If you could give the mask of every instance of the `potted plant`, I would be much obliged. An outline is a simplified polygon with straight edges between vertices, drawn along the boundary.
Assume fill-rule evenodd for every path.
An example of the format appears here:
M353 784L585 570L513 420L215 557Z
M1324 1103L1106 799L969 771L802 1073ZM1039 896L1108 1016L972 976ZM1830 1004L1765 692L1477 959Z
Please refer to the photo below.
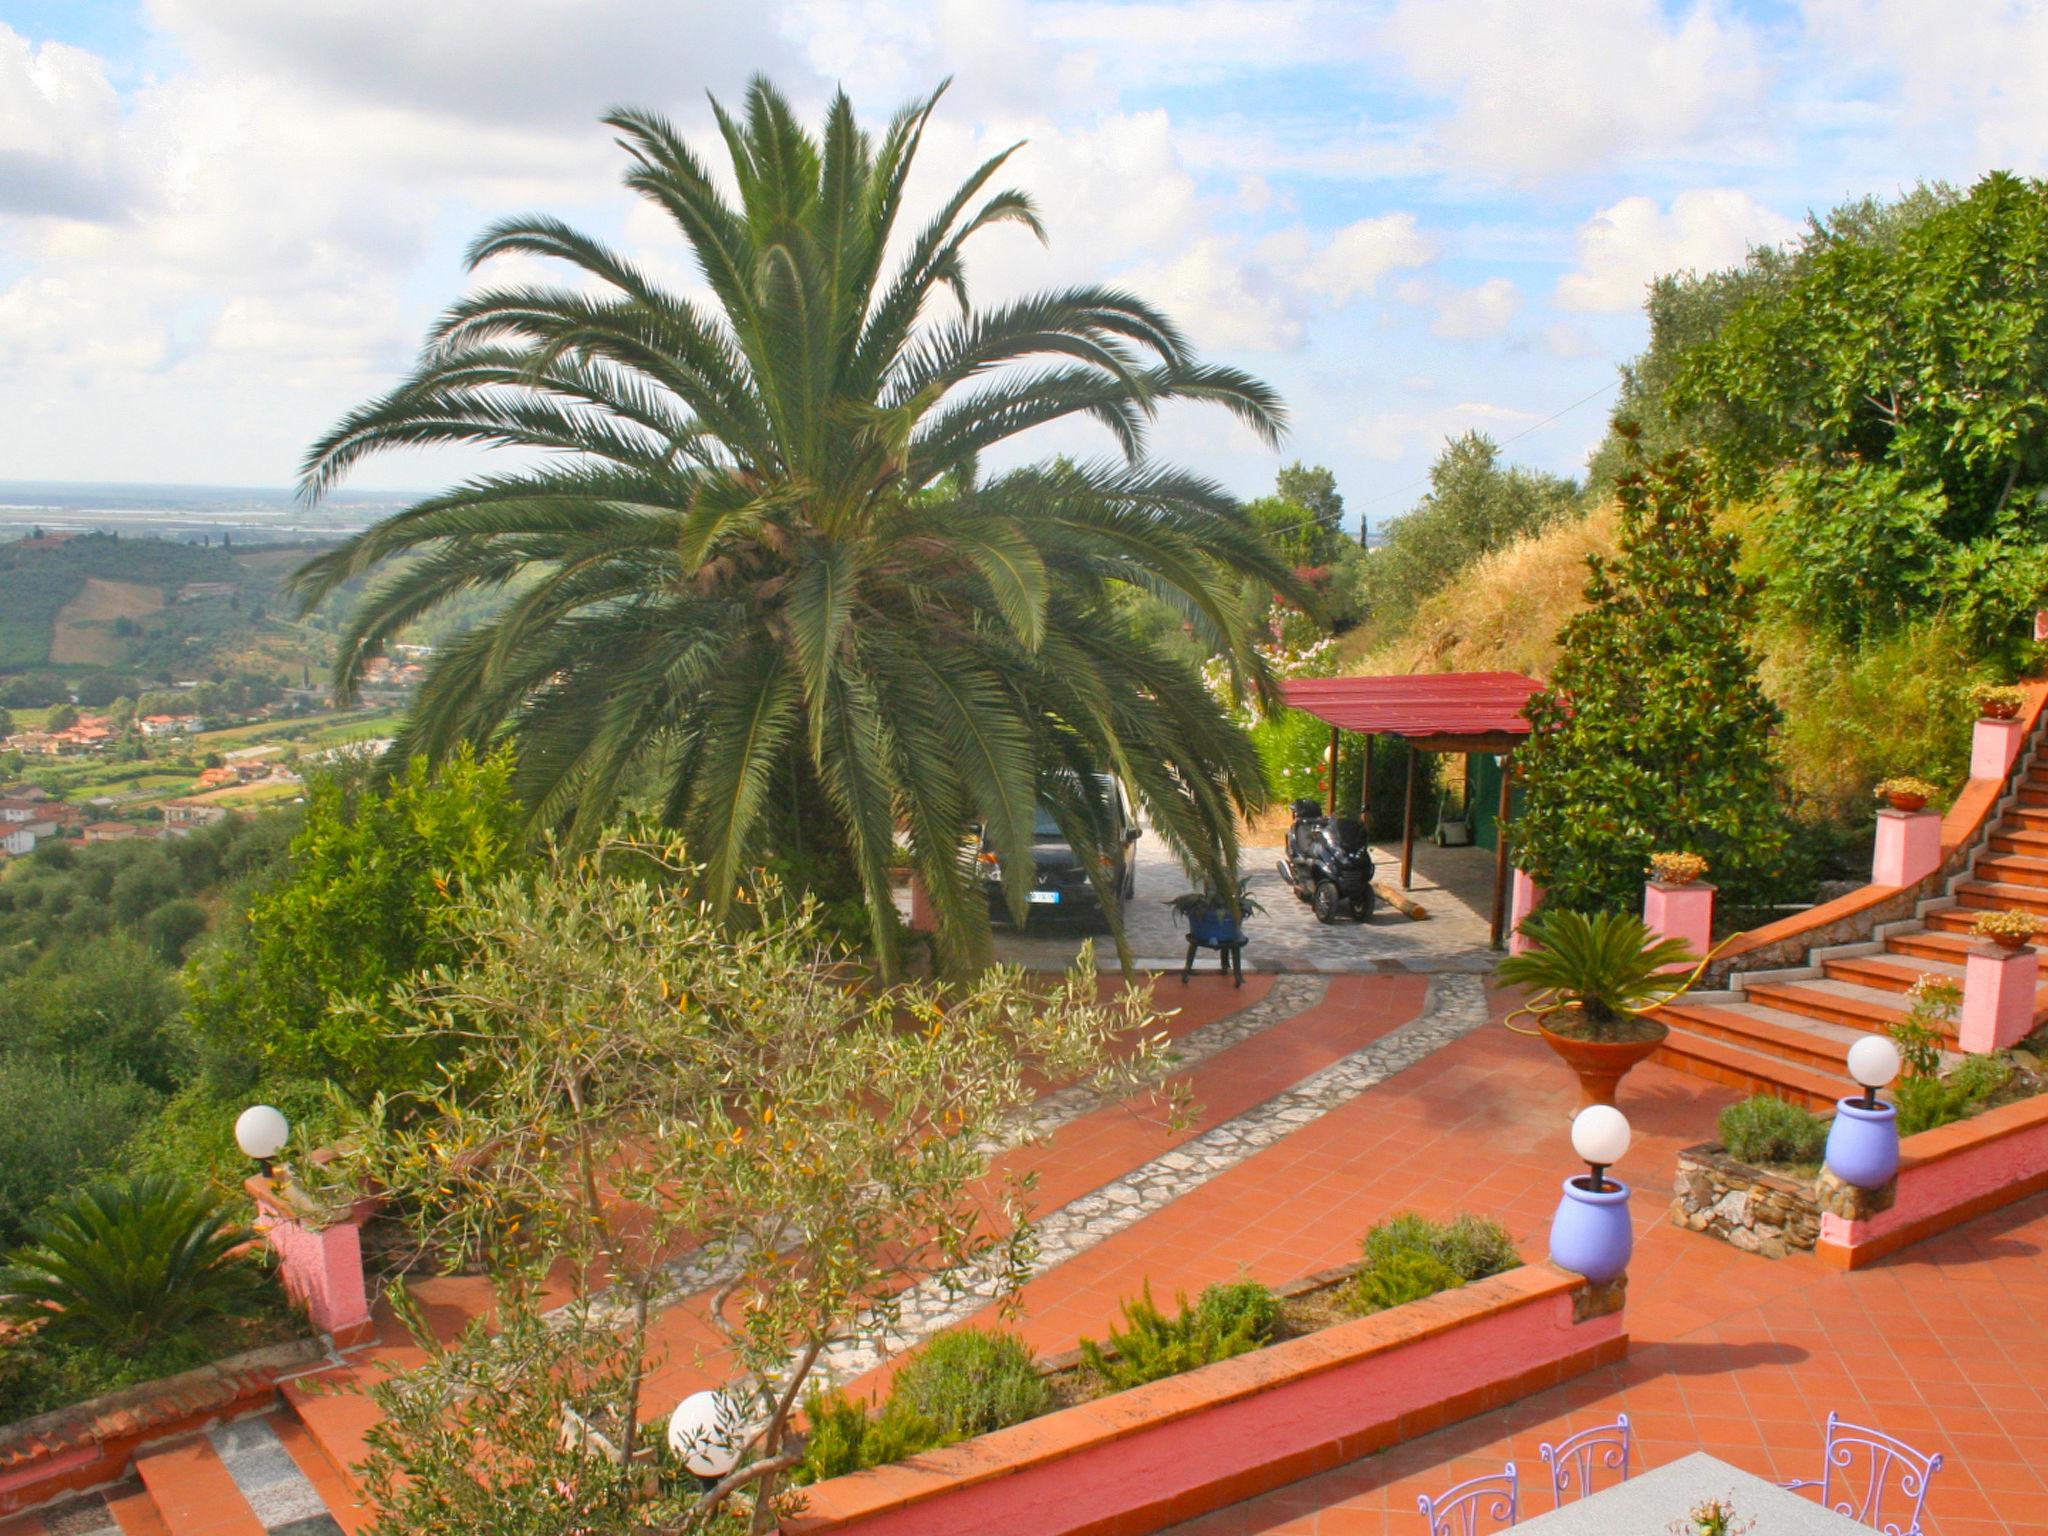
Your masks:
M1244 917L1264 910L1248 893L1248 883L1240 877L1220 891L1207 883L1199 890L1180 894L1168 903L1177 917L1186 923L1190 937L1198 943L1212 947L1244 942Z
M1875 786L1874 797L1885 802L1893 809L1903 812L1917 812L1924 809L1930 799L1939 794L1939 786L1927 780L1909 775L1884 779Z
M1994 720L2011 720L2017 718L2026 701L2025 691L2017 686L1996 686L1981 683L1973 691L1972 697L1982 718Z
M1664 969L1703 961L1682 940L1655 937L1640 919L1630 914L1606 913L1589 916L1564 909L1544 909L1526 920L1521 930L1536 946L1501 962L1495 973L1500 982L1530 987L1532 998L1508 1017L1532 1014L1544 1040L1578 1075L1583 1103L1612 1105L1619 1079L1662 1044L1669 1030L1660 1020L1643 1016L1683 995L1699 974Z
M1652 853L1649 862L1649 871L1653 879L1661 884L1673 886L1688 886L1709 872L1710 864L1702 856L1687 852Z
M1987 939L2005 949L2015 951L2023 949L2043 926L2041 918L2029 911L1985 911L1975 919L1971 931L1974 938Z

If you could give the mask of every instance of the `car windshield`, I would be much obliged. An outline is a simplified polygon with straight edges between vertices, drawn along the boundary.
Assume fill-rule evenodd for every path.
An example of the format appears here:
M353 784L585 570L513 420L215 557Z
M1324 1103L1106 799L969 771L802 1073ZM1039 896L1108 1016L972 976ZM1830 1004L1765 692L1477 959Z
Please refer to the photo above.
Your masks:
M1034 841L1054 841L1063 840L1064 834L1053 814L1047 807L1040 805L1036 810L1033 831Z

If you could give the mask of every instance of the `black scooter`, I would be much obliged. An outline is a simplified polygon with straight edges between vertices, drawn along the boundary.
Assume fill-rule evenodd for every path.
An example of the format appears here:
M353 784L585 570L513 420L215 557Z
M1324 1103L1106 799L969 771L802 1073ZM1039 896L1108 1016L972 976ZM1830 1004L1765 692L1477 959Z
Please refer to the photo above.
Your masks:
M1372 882L1374 867L1365 826L1360 821L1326 816L1319 802L1304 799L1293 802L1293 817L1286 839L1286 857L1278 864L1279 872L1299 898L1311 904L1318 920L1329 925L1345 910L1358 922L1370 921L1375 898Z

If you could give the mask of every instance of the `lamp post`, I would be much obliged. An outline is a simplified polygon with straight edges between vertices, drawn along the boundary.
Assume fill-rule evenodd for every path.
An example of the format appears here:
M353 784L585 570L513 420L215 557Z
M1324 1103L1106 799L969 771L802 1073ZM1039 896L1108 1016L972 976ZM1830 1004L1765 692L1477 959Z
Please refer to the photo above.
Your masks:
M290 1127L287 1118L277 1109L268 1105L254 1105L244 1110L237 1118L234 1132L237 1145L242 1152L257 1162L265 1178L274 1178L273 1161L288 1143Z
M1550 1253L1553 1262L1599 1283L1614 1280L1625 1272L1632 1253L1633 1237L1628 1207L1629 1186L1604 1175L1626 1155L1633 1134L1625 1115L1611 1105L1591 1105L1579 1111L1572 1122L1572 1144L1577 1155L1588 1164L1589 1173L1566 1179L1550 1233Z
M667 1445L691 1473L710 1484L731 1473L749 1436L739 1405L721 1391L703 1390L684 1397L670 1416L667 1432Z
M1886 1036L1866 1035L1850 1046L1847 1059L1848 1074L1864 1089L1862 1095L1839 1099L1826 1143L1825 1167L1844 1183L1864 1189L1880 1189L1896 1175L1900 1158L1896 1106L1879 1100L1876 1091L1896 1079L1902 1065L1898 1046Z

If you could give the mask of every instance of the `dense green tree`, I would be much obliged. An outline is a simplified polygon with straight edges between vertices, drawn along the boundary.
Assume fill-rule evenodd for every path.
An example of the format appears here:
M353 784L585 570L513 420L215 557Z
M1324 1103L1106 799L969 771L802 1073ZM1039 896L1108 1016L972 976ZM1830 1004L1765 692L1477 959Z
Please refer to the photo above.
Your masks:
M1343 498L1337 489L1334 473L1322 465L1308 466L1297 460L1279 471L1276 476L1276 494L1304 508L1328 534L1338 535L1342 533Z
M52 732L65 730L77 724L80 712L70 704L60 704L49 712L45 720L44 728Z
M1815 224L1783 280L1761 286L1719 320L1710 338L1683 352L1669 392L1677 410L1712 426L1702 434L1718 483L1733 494L1770 494L1764 527L1775 585L1800 617L1843 639L1957 606L1985 644L2014 633L2047 578L2048 490L2048 184L1994 172L1961 198L1929 193L1910 201L1906 214Z
M1760 686L1746 636L1755 614L1755 586L1736 572L1737 540L1716 528L1697 459L1679 455L1623 475L1615 488L1620 520L1619 552L1612 561L1589 556L1588 607L1563 626L1561 656L1547 688L1532 696L1525 712L1534 730L1515 756L1526 798L1514 831L1514 858L1546 890L1546 903L1578 911L1635 911L1651 853L1688 850L1708 858L1713 878L1733 902L1766 898L1779 880L1787 835L1770 739L1780 716Z
M311 784L304 827L292 843L290 863L244 901L215 943L196 955L188 970L188 1015L199 1041L216 1057L262 1074L328 1076L360 1095L417 1084L434 1057L422 1042L394 1042L374 1009L390 986L419 967L453 958L442 929L443 915L465 886L512 869L522 856L521 809L509 791L510 765L503 755L480 761L463 749L434 771L418 758L386 789L352 788L329 778ZM338 1006L353 1002L372 1006L354 1011Z
M1143 458L1148 423L1167 401L1215 402L1271 442L1283 417L1273 393L1246 373L1200 363L1169 319L1126 291L1088 284L985 307L969 301L965 248L982 229L1039 223L1023 193L986 190L1010 151L982 163L919 231L898 232L907 179L937 98L914 104L871 138L841 94L814 138L767 82L753 83L742 118L717 112L738 202L667 122L638 110L609 116L633 162L626 183L674 222L711 297L683 298L604 245L549 217L514 219L484 233L470 257L535 256L566 262L578 285L487 287L447 311L413 377L346 419L310 453L303 487L317 496L368 454L434 442L537 449L538 464L478 478L383 521L302 569L296 586L308 605L394 555L415 557L370 593L343 633L335 685L345 697L389 641L458 594L530 582L511 605L436 652L399 746L439 760L465 742L512 741L518 792L536 820L588 840L638 790L706 862L705 893L723 911L764 852L830 858L859 882L885 969L895 939L887 867L901 827L951 953L973 955L986 944L987 908L958 855L963 826L984 819L1018 911L1025 900L1034 802L1045 802L1078 847L1100 853L1111 822L1095 771L1119 772L1172 846L1210 872L1235 863L1234 814L1262 798L1256 755L1184 656L1141 636L1119 594L1136 588L1171 602L1249 691L1271 693L1245 582L1291 591L1293 577L1218 485ZM1125 459L979 474L982 459L1034 427L1071 418L1099 422Z
M1413 510L1389 523L1383 544L1371 554L1365 569L1364 584L1369 619L1375 627L1390 632L1406 622L1420 602L1440 590L1461 571L1486 554L1539 531L1570 512L1577 489L1570 480L1518 466L1502 466L1499 447L1486 433L1468 432L1447 442L1430 469L1430 489Z
M121 933L87 940L75 940L50 950L20 975L0 983L0 1039L8 1050L24 1050L107 1077L132 1077L157 1092L173 1088L189 1056L173 1026L182 1000L174 975L141 944Z

